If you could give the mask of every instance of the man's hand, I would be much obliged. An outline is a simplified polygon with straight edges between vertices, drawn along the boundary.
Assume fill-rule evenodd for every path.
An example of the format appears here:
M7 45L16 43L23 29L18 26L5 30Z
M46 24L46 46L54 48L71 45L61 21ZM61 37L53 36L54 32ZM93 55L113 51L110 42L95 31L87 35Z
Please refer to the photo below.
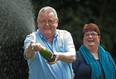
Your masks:
M56 63L60 58L59 55L54 55L56 56L55 61L51 62L46 61L48 62L47 63L51 65Z

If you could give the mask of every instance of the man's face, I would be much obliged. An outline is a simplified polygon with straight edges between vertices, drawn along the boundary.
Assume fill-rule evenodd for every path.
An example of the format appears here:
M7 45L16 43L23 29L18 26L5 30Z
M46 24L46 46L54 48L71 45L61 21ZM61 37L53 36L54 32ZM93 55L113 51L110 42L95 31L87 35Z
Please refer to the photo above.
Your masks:
M44 12L40 14L40 17L38 21L37 20L38 26L38 27L42 35L47 38L53 37L54 34L58 26L58 18L57 20L52 12L48 13Z

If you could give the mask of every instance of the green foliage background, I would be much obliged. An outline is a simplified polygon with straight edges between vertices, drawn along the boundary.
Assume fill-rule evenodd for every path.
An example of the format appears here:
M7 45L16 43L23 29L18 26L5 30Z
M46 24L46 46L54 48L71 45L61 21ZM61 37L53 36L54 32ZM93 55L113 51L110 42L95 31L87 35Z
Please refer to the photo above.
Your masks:
M99 27L101 32L101 44L106 50L110 52L113 57L116 57L116 38L115 34L116 28L116 24L115 20L116 16L115 17L116 11L116 1L114 0L59 0L32 0L35 16L36 18L37 17L38 12L41 7L46 6L51 6L55 8L58 13L58 15L60 20L59 27L57 28L61 29L65 29L71 32L71 33L73 37L76 48L78 51L78 49L82 43L82 28L85 23L89 23L92 22L96 23ZM35 17L35 21L36 19Z

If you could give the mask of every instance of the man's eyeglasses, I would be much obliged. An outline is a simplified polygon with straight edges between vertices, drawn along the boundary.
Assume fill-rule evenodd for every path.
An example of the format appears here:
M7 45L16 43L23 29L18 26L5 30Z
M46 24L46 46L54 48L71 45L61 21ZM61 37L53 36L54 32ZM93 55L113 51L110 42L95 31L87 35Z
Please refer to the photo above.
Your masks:
M43 25L47 23L50 25L54 24L56 22L56 18L55 20L50 20L52 19L48 20L40 20L40 23Z
M90 34L84 34L85 37L89 37L91 35L93 37L98 36L98 34L96 33L92 33Z

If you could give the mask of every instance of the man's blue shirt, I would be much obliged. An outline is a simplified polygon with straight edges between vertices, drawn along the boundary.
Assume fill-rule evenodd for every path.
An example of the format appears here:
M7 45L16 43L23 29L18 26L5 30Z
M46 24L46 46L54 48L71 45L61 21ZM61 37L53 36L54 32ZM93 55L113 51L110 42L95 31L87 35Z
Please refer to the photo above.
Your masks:
M72 63L69 63L61 61L60 60L56 62L57 63L51 65L47 63L45 59L40 55L39 51L36 51L35 57L32 59L28 59L25 57L28 63L29 71L29 79L72 79ZM63 30L59 30L57 29L55 34L54 37L53 42L51 45L50 42L45 39L47 38L44 38L40 33L38 29L36 32L34 32L27 36L27 37L24 42L24 49L27 48L31 41L39 42L40 43L50 51L53 53L56 52L61 52L65 53L69 51L71 50L69 49L72 48L74 49L71 49L72 52L75 52L75 48L73 42L73 40L71 34L67 31ZM25 51L24 54L25 56Z

